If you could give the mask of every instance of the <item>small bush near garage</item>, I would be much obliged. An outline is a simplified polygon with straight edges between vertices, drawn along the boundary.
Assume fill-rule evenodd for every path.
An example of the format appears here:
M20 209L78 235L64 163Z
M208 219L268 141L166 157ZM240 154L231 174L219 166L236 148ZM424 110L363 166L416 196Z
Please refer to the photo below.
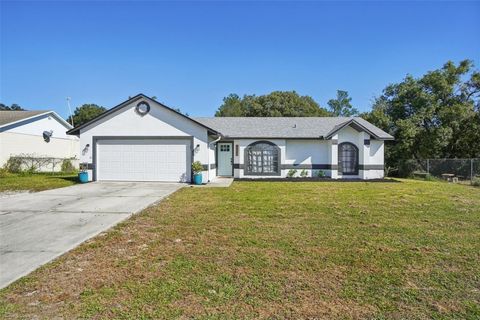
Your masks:
M77 170L70 159L64 159L62 162L61 167L61 171L65 173L73 173Z

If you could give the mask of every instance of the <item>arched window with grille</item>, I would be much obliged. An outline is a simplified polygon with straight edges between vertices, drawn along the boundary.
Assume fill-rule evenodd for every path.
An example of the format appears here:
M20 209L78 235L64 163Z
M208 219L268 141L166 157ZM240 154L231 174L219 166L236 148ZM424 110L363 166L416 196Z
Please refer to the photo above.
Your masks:
M252 143L245 148L245 175L274 176L281 174L280 165L280 148L272 142L266 141L260 141Z
M358 148L353 144L349 142L345 142L340 144L339 143L338 154L338 172L343 175L358 175L359 165L359 161Z

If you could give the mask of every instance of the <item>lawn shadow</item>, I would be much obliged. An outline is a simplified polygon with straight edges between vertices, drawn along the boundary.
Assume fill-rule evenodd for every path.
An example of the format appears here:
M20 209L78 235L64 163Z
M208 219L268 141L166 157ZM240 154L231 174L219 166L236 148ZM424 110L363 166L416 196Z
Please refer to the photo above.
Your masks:
M77 175L66 176L58 175L54 175L46 177L49 179L51 179L52 178L66 180L66 181L70 181L74 182L79 183L79 180Z

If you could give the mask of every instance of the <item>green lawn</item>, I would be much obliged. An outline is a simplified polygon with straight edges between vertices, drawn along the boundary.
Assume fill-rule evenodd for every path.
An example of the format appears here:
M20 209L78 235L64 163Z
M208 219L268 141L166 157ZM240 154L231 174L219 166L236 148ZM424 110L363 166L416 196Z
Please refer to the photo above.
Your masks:
M0 192L9 191L21 191L25 190L34 191L39 191L69 186L78 183L77 174L64 174L60 173L50 174L45 174L39 173L37 174L8 174L5 176L0 177Z
M397 183L281 182L236 182L229 188L184 188L165 201L88 242L0 292L0 318L44 318L145 319L168 318L230 319L242 318L309 319L329 318L334 319L368 318L383 319L480 319L480 188L436 182L403 180Z

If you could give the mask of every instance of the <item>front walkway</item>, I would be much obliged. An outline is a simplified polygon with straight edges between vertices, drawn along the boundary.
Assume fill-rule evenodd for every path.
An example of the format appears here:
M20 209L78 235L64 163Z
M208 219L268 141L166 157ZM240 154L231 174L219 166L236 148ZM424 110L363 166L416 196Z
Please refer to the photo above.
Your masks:
M213 188L217 187L221 188L225 188L229 187L232 183L234 179L235 178L227 177L216 177L208 183L200 185L193 185L191 186L198 187L204 187L208 188L213 187Z
M135 213L161 200L185 185L177 183L121 182L97 182L56 189L36 193L18 194L2 198L0 204L0 289L75 247L92 237L126 219Z

